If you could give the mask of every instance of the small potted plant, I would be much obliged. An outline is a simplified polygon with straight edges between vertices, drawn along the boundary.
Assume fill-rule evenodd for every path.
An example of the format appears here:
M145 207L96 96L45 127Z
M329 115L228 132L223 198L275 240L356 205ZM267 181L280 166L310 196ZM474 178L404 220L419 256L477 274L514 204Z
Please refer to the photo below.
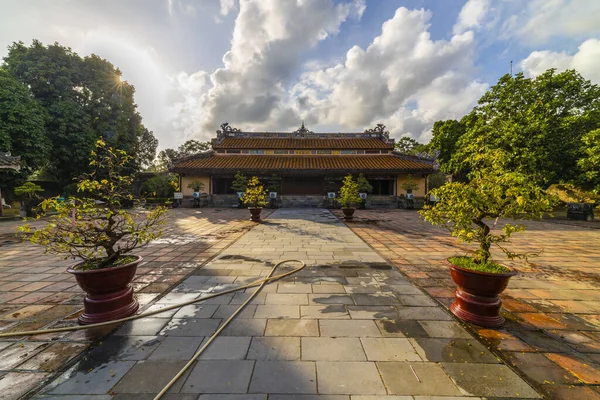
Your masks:
M340 190L340 195L338 201L341 205L344 216L344 221L352 221L355 210L353 206L360 203L361 199L359 195L358 186L357 182L353 180L351 173L344 178L342 186Z
M501 302L498 295L507 287L510 277L517 274L516 270L499 264L492 259L491 249L494 244L511 260L518 259L525 259L532 254L520 254L508 250L505 245L513 234L524 230L525 226L511 222L526 219L541 218L545 212L552 209L553 198L525 175L496 168L476 170L469 175L468 183L452 182L432 190L431 194L439 199L434 206L426 206L419 213L432 224L447 228L452 235L464 242L477 243L478 247L472 256L462 256L452 257L447 260L451 276L456 285L455 300L450 309L456 316L468 322L487 327L495 328L503 325L504 319L500 314ZM506 218L510 221L499 225L499 218Z
M401 188L403 188L406 192L406 208L410 209L414 208L414 196L413 191L415 191L419 190L419 186L418 185L413 179L411 175L409 173L407 181L401 184Z
M260 215L263 207L268 204L266 192L263 186L256 176L253 176L248 182L246 189L241 199L244 205L247 206L251 214L251 220L254 222L261 222Z
M188 189L193 189L195 193L196 192L200 192L203 190L204 190L205 185L204 183L197 180L190 182L187 186Z
M24 199L21 202L21 211L20 215L22 218L31 217L34 215L33 208L37 206L39 202L38 192L43 192L43 188L40 186L31 182L27 182L22 185L15 188L14 190L14 194Z
M103 140L98 140L90 160L92 171L78 179L77 190L82 195L61 201L59 197L45 199L40 205L42 216L49 210L55 210L56 214L49 217L48 223L40 229L34 229L28 223L19 228L20 235L33 243L45 246L46 252L81 259L67 271L74 274L78 284L87 293L84 302L84 312L79 317L80 324L98 323L126 317L135 313L139 306L133 295L133 289L130 284L143 257L129 254L135 249L159 237L162 233L160 227L164 221L167 209L162 205L144 214L127 212L122 204L133 199L131 192L133 177L121 175L132 159L124 151L107 147Z
M247 177L239 171L235 174L232 184L231 189L237 194L238 200L238 207L240 208L243 206L242 197L244 194L248 181Z
M359 196L361 199L360 209L365 209L366 207L366 203L367 195L373 191L373 187L369 182L364 176L361 172L357 178L358 192L359 190Z

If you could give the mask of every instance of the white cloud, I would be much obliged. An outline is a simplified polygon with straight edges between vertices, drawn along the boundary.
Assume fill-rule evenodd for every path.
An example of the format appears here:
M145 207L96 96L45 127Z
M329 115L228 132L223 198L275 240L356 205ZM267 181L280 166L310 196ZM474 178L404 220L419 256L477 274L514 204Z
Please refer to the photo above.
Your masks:
M432 125L437 119L458 118L467 113L488 86L472 80L471 74L473 69L472 63L475 44L473 31L468 31L454 36L449 40L432 41L428 29L431 12L423 10L408 10L400 7L392 18L383 24L381 33L365 50L356 45L348 51L345 62L326 69L306 71L291 92L299 113L309 121L321 124L333 124L353 129L372 125L383 120L396 136L407 134L427 140Z
M464 32L469 29L479 28L482 24L487 14L490 7L490 0L468 0L460 11L457 23L454 25L453 30L454 34L459 34Z
M274 0L240 1L240 10L235 25L231 48L223 57L224 66L209 74L203 71L189 75L180 75L180 86L188 89L194 86L188 81L202 75L206 83L186 92L185 101L175 104L181 115L186 115L187 125L183 130L183 137L209 138L222 122L242 123L245 129L276 127L283 129L295 125L299 118L295 110L286 105L286 84L293 79L295 70L302 64L301 55L322 40L338 32L341 24L350 17L359 18L364 10L364 1L356 0L335 4L331 1L309 0L294 2Z
M523 42L533 45L546 43L555 38L565 38L577 40L583 40L600 33L600 1L594 0L531 0L526 2L525 10L521 1L516 2L513 15L505 19L503 30L503 36L507 37L518 36Z
M234 0L220 0L220 11L221 15L226 16L236 8L236 1Z
M534 51L525 59L520 64L525 73L529 76L536 76L551 68L555 68L559 71L563 71L567 69L575 69L586 78L596 83L600 83L600 70L597 65L600 60L600 40L596 39L588 39L580 45L578 50L575 54L571 55L565 52L539 51Z

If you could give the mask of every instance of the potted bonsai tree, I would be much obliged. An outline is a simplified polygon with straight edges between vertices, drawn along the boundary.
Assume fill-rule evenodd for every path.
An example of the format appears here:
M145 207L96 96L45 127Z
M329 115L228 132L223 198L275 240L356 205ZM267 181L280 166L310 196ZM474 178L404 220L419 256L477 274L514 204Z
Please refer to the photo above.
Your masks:
M500 314L501 302L498 296L507 286L510 278L518 273L514 269L498 264L492 257L491 249L493 245L501 250L509 260L526 259L531 254L521 254L510 251L506 246L513 233L525 231L525 226L513 222L526 219L540 218L552 208L553 199L527 176L519 173L506 171L498 166L490 168L477 168L468 177L468 182L450 182L430 192L440 200L433 206L426 206L419 213L432 224L447 228L451 235L467 243L475 242L478 246L473 255L452 257L446 261L449 266L451 277L457 286L454 303L450 306L450 310L461 319L482 326L495 328L503 325L504 319ZM507 222L500 222L499 218L508 218Z
M197 180L190 182L187 186L188 189L193 189L195 193L196 192L200 192L203 190L204 190L205 185L204 183Z
M361 199L359 196L358 185L354 180L351 173L344 178L342 186L340 190L339 202L342 208L344 215L344 221L352 221L355 210L353 206L360 203Z
M55 215L49 217L48 223L40 229L34 229L28 224L19 227L20 234L33 243L45 246L47 253L69 256L82 260L67 270L74 275L79 285L86 293L84 301L84 313L79 316L80 324L97 323L121 318L134 314L138 308L130 283L135 275L138 264L143 260L141 256L130 254L133 250L159 237L162 232L160 228L166 216L166 207L159 206L144 214L128 212L122 208L123 202L134 199L131 193L133 177L121 175L132 159L124 151L107 147L103 140L98 140L90 160L91 171L78 179L77 189L81 196L61 201L58 197L46 199L39 205L42 211L38 218L51 209L56 211Z
M260 215L263 207L268 204L267 199L266 192L263 186L256 176L253 176L248 182L246 189L241 199L244 205L247 206L251 214L251 220L254 222L261 222Z
M360 208L365 210L366 206L366 202L367 194L371 193L373 191L373 187L369 182L364 176L361 172L357 178L357 184L358 188L359 196L361 199Z
M418 184L414 181L411 175L409 173L407 181L401 184L401 188L403 188L406 192L406 208L410 209L414 208L414 196L413 191L417 191L419 188Z
M33 216L33 208L36 207L39 202L38 192L43 192L43 188L40 186L31 182L27 182L20 186L14 188L14 194L22 198L21 205L21 217L24 218Z
M231 189L237 194L238 200L238 207L240 208L244 205L241 199L245 192L248 181L247 177L239 171L235 175L232 184Z

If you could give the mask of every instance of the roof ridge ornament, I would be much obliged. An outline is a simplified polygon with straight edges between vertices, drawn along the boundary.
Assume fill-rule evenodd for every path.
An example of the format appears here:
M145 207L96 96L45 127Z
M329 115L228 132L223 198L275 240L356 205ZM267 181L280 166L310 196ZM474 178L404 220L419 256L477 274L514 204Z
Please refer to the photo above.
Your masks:
M313 134L314 132L310 130L309 130L305 127L304 120L302 120L302 122L301 127L297 130L292 132L293 135L298 135Z
M225 122L220 125L221 130L217 130L216 132L217 134L217 138L221 138L229 135L226 134L228 133L237 133L241 132L241 129L235 128L231 126L230 126L228 122Z

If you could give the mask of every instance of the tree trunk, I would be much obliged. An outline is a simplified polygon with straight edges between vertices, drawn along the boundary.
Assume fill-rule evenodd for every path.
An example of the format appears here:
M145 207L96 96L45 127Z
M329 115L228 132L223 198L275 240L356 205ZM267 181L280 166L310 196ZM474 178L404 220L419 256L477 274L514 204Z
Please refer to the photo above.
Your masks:
M478 264L483 264L487 262L491 256L490 247L491 249L491 242L490 229L488 225L484 223L481 219L472 221L480 228L480 246L479 250L473 260Z

